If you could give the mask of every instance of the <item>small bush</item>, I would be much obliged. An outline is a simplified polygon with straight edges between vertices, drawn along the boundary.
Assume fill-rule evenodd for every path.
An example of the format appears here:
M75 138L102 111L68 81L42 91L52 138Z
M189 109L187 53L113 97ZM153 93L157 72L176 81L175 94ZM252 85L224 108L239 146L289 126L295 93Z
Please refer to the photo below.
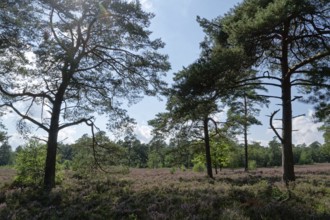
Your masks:
M181 171L185 172L186 171L186 167L183 165L182 164L180 168L181 170Z
M44 174L44 170L46 158L46 145L41 144L37 141L32 140L24 147L17 153L15 167L17 174L14 181L14 185L25 186L41 186L43 180ZM56 175L56 180L59 184L63 178L63 173L59 172L62 168L61 164L57 164L56 167L57 170Z
M249 160L248 163L248 169L251 170L255 170L257 168L257 164L255 160Z
M205 170L205 165L200 163L196 163L193 168L193 171L198 172L204 172Z

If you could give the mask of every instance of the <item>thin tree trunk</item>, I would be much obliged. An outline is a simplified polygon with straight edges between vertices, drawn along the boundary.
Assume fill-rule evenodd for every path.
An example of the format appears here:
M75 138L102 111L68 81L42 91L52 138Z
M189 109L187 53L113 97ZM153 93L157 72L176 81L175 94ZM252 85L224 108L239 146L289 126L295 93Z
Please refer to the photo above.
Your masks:
M212 165L211 161L210 144L209 139L208 122L208 118L205 118L204 121L204 136L205 148L206 158L207 172L209 177L212 178L213 178Z

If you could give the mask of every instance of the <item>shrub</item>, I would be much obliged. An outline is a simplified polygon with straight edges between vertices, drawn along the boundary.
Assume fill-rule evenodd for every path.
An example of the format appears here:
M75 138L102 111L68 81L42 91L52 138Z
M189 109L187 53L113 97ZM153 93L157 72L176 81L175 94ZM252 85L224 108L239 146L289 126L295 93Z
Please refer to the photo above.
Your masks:
M205 165L200 163L196 163L195 165L194 163L193 170L193 171L198 172L204 172L205 170Z
M37 141L32 140L17 153L15 167L17 174L15 178L15 184L19 185L28 186L40 186L42 183L44 175L44 171L46 156L46 145L41 144ZM59 172L57 172L56 179L58 184L62 179L62 174ZM60 171L62 167L58 164L56 165L57 171Z
M254 160L249 160L248 165L248 169L251 170L255 170L257 167L257 162Z
M186 167L183 165L182 164L180 168L181 170L181 171L185 172L186 171Z

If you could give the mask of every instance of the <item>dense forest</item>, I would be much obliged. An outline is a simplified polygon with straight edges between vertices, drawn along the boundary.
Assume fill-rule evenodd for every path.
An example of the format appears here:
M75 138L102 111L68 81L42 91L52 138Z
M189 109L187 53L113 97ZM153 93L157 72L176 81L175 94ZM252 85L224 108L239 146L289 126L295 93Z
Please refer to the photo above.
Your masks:
M213 19L207 19L197 16L197 24L204 30L205 38L200 44L200 54L194 62L173 74L173 83L168 85L165 78L171 67L168 55L162 53L165 43L159 38L154 39L149 27L154 15L144 10L140 1L116 0L5 0L0 5L0 116L15 113L18 118L16 126L19 133L28 138L27 143L13 149L8 142L11 134L6 132L6 126L0 123L0 219L239 219L328 219L330 215L329 167L330 155L330 0L244 0L226 13ZM152 128L152 140L148 143L142 143L133 132L134 120L127 112L126 105L132 105L146 96L163 97L166 101L166 109L147 122ZM314 120L323 124L319 129L323 132L324 143L293 145L293 119L302 116L293 114L294 102L304 102L314 107ZM248 141L251 125L262 125L259 119L260 109L279 102L277 109L270 109L268 125L275 135L267 146ZM71 144L64 144L59 138L59 132L77 125L88 127L90 131ZM107 119L107 131L101 131L95 121L100 115ZM32 133L39 129L46 134L44 139ZM219 112L225 113L225 121L219 121ZM109 134L118 134L123 138L111 139ZM273 87L277 88L278 94L267 92ZM244 142L239 142L237 136L243 136Z

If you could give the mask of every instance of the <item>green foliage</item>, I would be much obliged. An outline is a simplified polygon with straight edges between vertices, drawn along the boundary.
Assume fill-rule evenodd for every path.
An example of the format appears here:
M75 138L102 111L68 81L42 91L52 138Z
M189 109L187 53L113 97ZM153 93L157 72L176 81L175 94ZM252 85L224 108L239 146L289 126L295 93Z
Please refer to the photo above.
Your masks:
M310 152L304 150L304 151L301 152L299 160L299 164L309 164L313 163L313 162Z
M175 173L177 169L174 167L173 166L170 170L171 175L172 174L176 174Z
M151 151L150 153L149 151L148 157L148 161L147 163L149 168L159 168L163 167L162 160L159 154L155 151Z
M61 156L60 157L62 161L72 161L73 157L74 157L73 150L72 146L67 144L60 144L58 147L58 152Z
M11 147L7 141L5 141L0 147L0 166L8 165L12 165L13 163L13 157L14 157Z
M164 137L156 135L149 143L148 163L148 167L151 168L159 168L164 167L166 166L165 162L166 156L166 149L167 145L165 141L164 142Z
M269 154L269 160L267 164L267 166L280 166L282 161L282 158L281 145L274 137L272 141L270 141L268 145L269 149L268 156Z
M122 161L126 152L116 144L111 141L105 134L105 132L98 132L95 136L96 143L93 144L93 139L86 134L79 138L76 142L72 147L74 156L72 162L72 169L79 172L83 174L87 174L95 172L95 170L99 168L106 169L110 168L115 165L117 166L122 165Z
M141 143L136 137L131 134L124 138L124 140L119 140L116 144L125 151L124 153L125 155L121 163L122 163L126 166L131 167L135 167L144 168L148 166L147 164L148 160L148 149L149 151L148 145Z
M199 163L200 162L195 162L193 167L193 171L202 173L205 172L206 169L205 164Z
M229 167L231 158L230 157L232 149L233 141L228 137L227 137L223 134L217 135L211 135L212 137L210 141L210 146L212 162L212 166L217 169L220 168L220 170L225 167ZM194 168L198 169L203 166L205 167L206 161L205 156L205 152L201 150L202 148L202 144L196 141L195 145L199 147L195 153L192 162L194 164Z
M249 145L249 158L250 160L254 160L256 162L256 166L259 167L266 167L269 162L268 152L266 151L269 151L269 148L267 149L264 147L258 142L255 142Z
M230 150L229 155L228 167L232 168L236 168L243 167L244 165L244 156L243 147L239 146L232 146Z
M227 167L229 163L229 159L230 145L230 139L224 136L218 136L220 135L213 137L210 142L211 148L211 152L212 162L215 168L220 168Z
M196 154L195 154L193 159L192 160L193 166L194 164L193 168L193 171L198 172L204 172L206 168L206 164L205 153L202 151L200 151Z
M254 160L249 160L248 163L248 169L251 170L255 170L257 167L257 162Z
M188 169L183 165L181 165L180 168L180 170L184 172L185 171Z
M179 167L192 168L193 166L192 161L191 161L196 150L193 144L185 138L183 137L181 138L175 138L171 139L169 144L167 148L166 149L165 161L166 167Z
M43 181L45 165L46 155L46 145L42 144L39 142L34 140L30 140L29 143L17 152L15 164L15 168L17 172L17 176L15 178L15 184L20 185L37 186L41 186ZM59 159L57 156L57 170L56 179L58 184L62 181L62 175L63 175L60 171L62 170L62 166L58 163Z

